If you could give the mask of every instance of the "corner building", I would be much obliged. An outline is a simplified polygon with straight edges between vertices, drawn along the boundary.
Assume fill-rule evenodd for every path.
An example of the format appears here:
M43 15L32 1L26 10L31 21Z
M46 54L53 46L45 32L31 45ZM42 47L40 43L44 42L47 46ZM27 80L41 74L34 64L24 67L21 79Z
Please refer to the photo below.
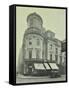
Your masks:
M25 30L23 41L23 47L22 45L23 49L23 74L28 74L33 73L35 69L40 70L44 70L44 72L46 68L50 69L49 65L47 64L48 62L51 63L55 63L57 65L61 64L62 62L61 46L61 41L55 38L55 33L49 30L45 30L45 28L43 26L43 21L41 17L36 13L35 12L31 14L27 17L27 26L28 24L27 30Z

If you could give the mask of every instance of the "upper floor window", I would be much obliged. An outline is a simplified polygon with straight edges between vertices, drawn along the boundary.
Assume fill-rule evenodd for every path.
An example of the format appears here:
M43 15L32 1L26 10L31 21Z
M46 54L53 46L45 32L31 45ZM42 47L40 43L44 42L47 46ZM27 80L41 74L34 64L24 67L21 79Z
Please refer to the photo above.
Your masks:
M52 49L52 43L50 46L50 49Z
M37 45L40 45L40 41L41 40L37 39Z
M56 48L56 55L58 52L58 48Z
M29 45L32 45L32 42L30 40Z
M32 57L32 50L29 50L29 59L33 58Z
M52 61L52 54L50 54L50 61Z
M58 55L55 55L55 60L57 64L58 61Z
M40 56L40 49L36 49L36 58L38 58L39 60Z
M60 64L62 64L62 56L60 56Z

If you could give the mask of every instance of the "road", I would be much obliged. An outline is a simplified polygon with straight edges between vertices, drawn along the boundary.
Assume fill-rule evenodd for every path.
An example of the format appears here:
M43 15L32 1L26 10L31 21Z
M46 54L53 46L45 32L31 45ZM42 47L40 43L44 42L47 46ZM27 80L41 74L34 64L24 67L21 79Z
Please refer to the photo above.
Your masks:
M28 83L41 82L46 82L59 81L65 81L66 79L65 75L60 76L62 77L55 78L51 78L48 76L28 76L18 75L16 78L16 83Z

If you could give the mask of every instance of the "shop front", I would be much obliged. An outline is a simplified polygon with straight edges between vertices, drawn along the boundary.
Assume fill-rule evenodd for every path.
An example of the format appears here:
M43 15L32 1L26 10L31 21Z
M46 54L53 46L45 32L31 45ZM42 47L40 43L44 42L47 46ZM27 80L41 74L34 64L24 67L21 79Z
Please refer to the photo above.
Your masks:
M25 64L24 67L25 65L24 70L24 75L38 76L48 76L46 75L51 76L53 75L53 77L57 75L58 75L59 71L59 68L56 63L52 63L44 62L34 62L36 61L32 62L33 61L27 62L27 61L23 64Z

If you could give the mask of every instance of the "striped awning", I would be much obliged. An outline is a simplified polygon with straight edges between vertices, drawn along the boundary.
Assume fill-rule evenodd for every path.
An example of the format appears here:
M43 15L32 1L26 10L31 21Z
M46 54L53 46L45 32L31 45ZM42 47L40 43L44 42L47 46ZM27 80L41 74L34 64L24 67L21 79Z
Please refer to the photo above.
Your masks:
M49 65L47 64L49 63L44 63L46 70L50 70L51 69Z
M51 68L51 69L55 69L58 70L59 68L56 63L49 63L49 64Z
M35 69L40 70L45 70L45 68L43 64L39 63L34 63L34 65Z

